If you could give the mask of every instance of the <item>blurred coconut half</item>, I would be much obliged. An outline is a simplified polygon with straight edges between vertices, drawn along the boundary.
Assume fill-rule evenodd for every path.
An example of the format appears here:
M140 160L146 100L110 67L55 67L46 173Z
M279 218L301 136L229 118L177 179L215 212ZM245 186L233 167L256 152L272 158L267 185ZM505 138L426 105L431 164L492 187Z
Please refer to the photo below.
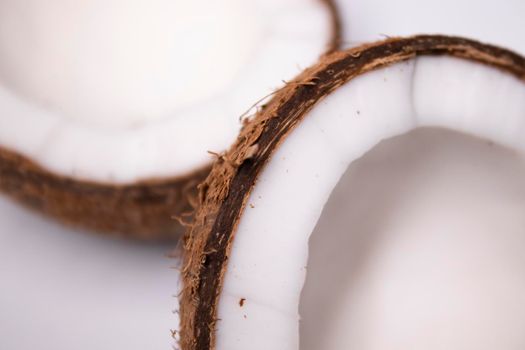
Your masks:
M218 1L146 0L38 1L0 0L0 187L12 197L66 223L143 239L166 239L177 237L183 227L172 219L190 210L197 184L207 175L213 157L208 152L221 152L229 146L240 128L239 117L259 98L266 95L336 45L339 27L335 8L329 0L222 0Z

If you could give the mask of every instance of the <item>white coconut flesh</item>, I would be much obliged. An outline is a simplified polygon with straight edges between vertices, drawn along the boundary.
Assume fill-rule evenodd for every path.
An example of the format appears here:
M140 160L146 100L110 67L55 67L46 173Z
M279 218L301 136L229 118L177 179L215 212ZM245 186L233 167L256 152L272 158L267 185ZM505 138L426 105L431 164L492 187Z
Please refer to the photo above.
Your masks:
M521 250L525 228L522 215L525 203L523 179L524 166L521 154L525 148L525 84L515 77L492 67L461 59L442 56L423 56L361 75L334 91L314 107L278 148L259 176L242 214L230 254L218 307L216 329L216 349L334 349L349 348L368 349L407 349L419 339L426 348L487 348L491 345L523 344L523 330L518 318L525 311L523 261ZM375 200L355 196L343 185L334 195L342 203L326 207L343 223L321 221L314 236L310 237L332 192L351 164L381 141L423 127L440 127L479 137L486 141L468 141L480 149L472 151L473 161L460 152L448 175L449 163L423 163L430 169L413 184L407 181L389 191L398 191L400 199L383 197L376 193ZM376 221L380 227L369 235L382 235L362 270L352 262L353 254L366 254L348 243L366 237L363 226L349 227L358 214L363 225ZM504 150L488 148L486 140L508 149ZM479 152L487 153L488 160L478 160ZM392 212L384 215L379 211L386 205ZM487 343L471 342L475 334ZM393 177L391 184L396 187L400 180ZM358 213L349 212L350 208L361 208ZM304 319L300 324L299 305ZM308 284L301 295L306 278ZM346 266L336 266L342 260Z
M352 164L332 194L310 239L307 275L300 302L300 346L301 350L320 349L478 349L487 350L499 347L506 349L521 349L525 344L525 256L521 248L525 246L525 183L525 163L522 155L512 150L491 144L485 140L470 138L439 129L419 129L407 135L402 135L383 143Z
M317 59L326 50L332 34L332 18L326 5L321 0L249 0L193 1L175 0L102 0L74 2L61 0L51 2L0 0L0 146L22 154L49 170L60 175L103 182L126 183L149 178L183 175L207 164L210 160L207 151L224 151L241 127L238 118L255 102Z

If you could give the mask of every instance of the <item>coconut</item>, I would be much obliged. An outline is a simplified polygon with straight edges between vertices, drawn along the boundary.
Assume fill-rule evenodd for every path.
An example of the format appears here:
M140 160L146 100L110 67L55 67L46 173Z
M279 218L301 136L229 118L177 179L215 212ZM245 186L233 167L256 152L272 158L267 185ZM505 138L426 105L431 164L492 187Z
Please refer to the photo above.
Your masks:
M243 129L234 145L217 159L209 176L200 186L199 204L194 221L186 236L180 309L181 316L180 345L183 350L226 349L299 349L299 340L329 337L322 330L350 332L346 317L336 318L338 310L346 309L340 298L350 292L346 286L319 293L307 289L301 294L304 282L309 279L309 239L332 192L349 166L383 140L424 127L438 127L475 136L486 146L500 145L518 152L525 151L525 59L509 50L458 37L424 35L406 38L393 38L328 55L277 93ZM326 230L321 232L317 241L333 240L311 271L317 271L316 286L323 289L322 274L344 276L344 266L335 271L328 262L345 248L333 249L345 243ZM316 294L325 297L316 299L318 310L330 309L332 313L307 311L302 302ZM317 343L319 349L349 348L348 342ZM304 316L321 318L318 324L310 318L303 320L300 334L299 305ZM521 286L524 281L519 275L509 274L508 278ZM414 347L413 343L393 343L391 348ZM514 193L511 203L523 201L523 196ZM487 273L483 269L479 275L467 270L466 279ZM350 194L344 192L338 195L351 201ZM352 227L345 227L344 232L351 236ZM365 314L379 309L363 309ZM361 349L385 348L357 346ZM312 258L320 256L313 249ZM433 171L446 173L446 168ZM348 211L339 215L353 216ZM517 305L525 305L522 297ZM517 216L509 214L510 222Z
M159 239L176 237L181 228L173 219L192 209L191 200L196 192L195 187L208 173L213 157L208 152L220 152L228 147L240 128L239 118L258 98L267 94L323 54L337 46L339 24L333 2L319 0L297 1L222 0L217 2L150 0L101 0L78 3L62 0L49 3L34 0L22 1L0 0L0 187L8 194L24 203L64 222L104 231L112 231L134 237Z

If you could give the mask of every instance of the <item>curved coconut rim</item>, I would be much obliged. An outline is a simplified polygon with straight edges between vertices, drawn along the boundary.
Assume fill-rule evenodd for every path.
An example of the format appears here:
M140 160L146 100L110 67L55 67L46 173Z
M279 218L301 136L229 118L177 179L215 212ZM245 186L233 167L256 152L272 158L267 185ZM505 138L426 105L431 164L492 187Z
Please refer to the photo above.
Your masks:
M185 224L172 219L174 215L178 218L183 218L193 211L197 191L196 184L202 182L211 169L211 164L195 170L187 174L166 178L148 179L126 184L81 180L53 173L29 158L13 150L0 146L0 190L27 206L41 211L69 225L78 226L102 232L107 232L140 239L166 240L175 239L185 231ZM341 20L334 0L320 0L328 9L332 25L330 38L325 55L339 48L341 40Z
M182 219L193 210L196 194L196 185L205 178L209 171L209 167L196 170L192 174L171 179L142 181L131 185L115 185L75 180L49 172L33 162L17 153L0 148L0 189L6 194L26 206L53 217L66 224L90 229L101 232L108 232L115 236L124 236L137 239L161 241L174 239L185 231L183 223L174 221L173 214L178 213Z
M199 203L192 226L187 231L184 240L184 257L182 273L183 287L180 298L181 327L180 342L182 349L212 350L215 345L215 330L217 319L217 307L230 252L236 229L249 196L263 167L286 137L321 99L350 80L364 73L423 55L448 55L492 66L525 80L525 58L508 50L464 38L436 35L422 35L406 38L393 38L328 55L278 92L254 119L246 123L234 145L216 161L210 174L200 186Z

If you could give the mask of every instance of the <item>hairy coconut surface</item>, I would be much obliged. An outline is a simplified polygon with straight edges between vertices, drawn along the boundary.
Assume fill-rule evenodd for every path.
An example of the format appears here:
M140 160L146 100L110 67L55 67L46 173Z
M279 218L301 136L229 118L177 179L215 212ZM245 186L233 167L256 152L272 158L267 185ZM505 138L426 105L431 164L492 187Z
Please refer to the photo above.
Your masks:
M325 52L337 47L340 25L334 4L328 0L291 1L223 0L217 2L199 1L138 0L131 3L122 0L94 1L78 4L63 0L49 4L34 0L24 2L4 0L0 2L0 112L1 188L13 196L62 220L96 229L114 231L140 238L169 238L181 231L181 226L170 219L173 214L179 216L192 207L184 193L195 191L194 184L201 181L213 158L206 151L220 152L228 147L240 128L239 118L255 101L273 90Z
M517 149L525 149L522 135L525 125L525 59L510 51L463 38L442 36L418 36L407 38L394 38L329 55L286 86L244 127L234 146L217 160L209 177L201 186L200 205L185 241L184 286L181 297L181 345L183 349L299 349L299 300L306 273L309 237L331 192L349 165L382 140L423 126L438 126L468 133Z
M196 198L196 185L206 177L209 171L208 167L188 175L173 179L154 181L145 181L130 185L108 184L104 185L96 182L77 181L70 178L50 173L34 163L16 153L0 149L0 186L7 194L28 206L51 216L71 225L81 225L94 230L111 232L140 239L162 240L175 238L183 229L172 215L180 215L179 220L189 220L188 216L193 210L191 200Z

